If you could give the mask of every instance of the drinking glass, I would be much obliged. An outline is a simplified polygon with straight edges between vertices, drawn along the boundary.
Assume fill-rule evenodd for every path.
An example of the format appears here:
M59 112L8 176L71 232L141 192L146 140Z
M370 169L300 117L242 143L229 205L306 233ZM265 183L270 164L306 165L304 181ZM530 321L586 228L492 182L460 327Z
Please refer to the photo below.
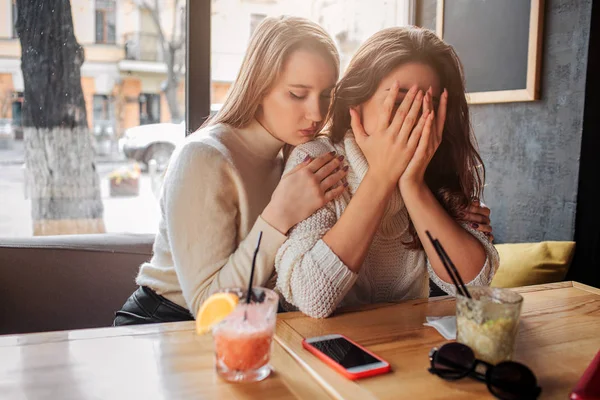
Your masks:
M522 296L517 293L507 289L493 288L485 286L470 286L468 289L472 299L456 294L456 307L457 341L470 347L474 352L477 358L494 365L502 361L512 360L523 300Z
M238 382L255 382L263 380L270 375L271 369L269 364L279 299L278 294L269 289L254 286L250 302L246 302L248 289L234 288L223 290L224 292L233 293L239 297L239 303L231 314L213 327L212 332L214 340L216 369L218 374L227 381Z

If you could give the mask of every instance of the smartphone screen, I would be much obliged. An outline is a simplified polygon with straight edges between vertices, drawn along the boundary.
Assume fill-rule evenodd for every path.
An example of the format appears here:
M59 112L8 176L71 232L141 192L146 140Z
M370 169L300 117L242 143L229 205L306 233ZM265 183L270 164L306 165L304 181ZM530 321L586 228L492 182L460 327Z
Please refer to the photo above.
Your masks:
M315 341L310 341L310 345L326 355L346 369L365 366L371 364L381 363L381 361L372 356L344 338L342 337L338 337L334 338Z

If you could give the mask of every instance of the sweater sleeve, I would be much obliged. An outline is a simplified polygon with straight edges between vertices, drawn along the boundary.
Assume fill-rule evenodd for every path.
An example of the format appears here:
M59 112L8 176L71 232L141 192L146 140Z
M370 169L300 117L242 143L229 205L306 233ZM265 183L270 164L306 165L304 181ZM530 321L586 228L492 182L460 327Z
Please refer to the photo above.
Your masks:
M208 142L188 142L182 147L169 167L165 180L165 189L163 202L167 231L177 276L186 302L191 313L195 316L200 305L207 297L219 289L227 287L247 287L253 256L259 233L263 232L260 254L257 258L254 282L256 286L263 286L273 273L276 252L286 237L259 217L247 236L238 244L239 188L239 175L225 155Z
M472 228L466 223L461 223L461 226L481 242L486 253L486 258L485 262L477 276L469 282L465 282L465 285L473 286L476 285L486 286L490 284L495 273L499 265L499 256L496 249L483 233ZM432 280L437 286L448 294L455 295L456 291L454 284L446 282L440 278L432 267L428 257L427 259L427 269Z
M287 302L312 318L323 318L329 316L334 310L354 284L358 276L347 267L321 238L334 226L337 221L334 202L330 202L308 218L298 224L289 232L287 241L282 245L277 254L275 262L277 273L277 288ZM320 141L315 141L296 148L292 153L286 166L286 170L292 169L308 155L315 157L331 150L326 144Z

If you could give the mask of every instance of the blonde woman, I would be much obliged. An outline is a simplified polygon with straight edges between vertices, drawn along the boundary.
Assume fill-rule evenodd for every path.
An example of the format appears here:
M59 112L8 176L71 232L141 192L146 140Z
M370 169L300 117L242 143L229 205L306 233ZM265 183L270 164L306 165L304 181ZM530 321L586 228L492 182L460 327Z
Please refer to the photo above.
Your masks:
M275 285L271 280L276 252L286 239L288 230L344 191L345 187L341 180L347 174L341 167L343 158L332 152L312 158L307 156L282 178L283 162L281 151L285 144L297 145L310 141L322 127L330 104L330 96L338 77L339 57L332 39L317 25L300 17L267 18L257 29L251 41L237 78L220 112L204 127L187 138L184 145L174 152L167 170L160 202L162 214L152 259L141 266L136 282L140 287L116 314L115 325L191 320L204 300L221 287L247 287L253 253L259 232L263 232L261 247L256 266L254 284L260 286Z
M425 234L426 229L440 240L468 284L489 284L498 264L498 254L485 234L473 228L489 231L489 220L480 228L460 221L472 198L482 198L484 171L470 126L461 66L455 51L430 31L418 28L389 28L375 34L362 45L352 59L335 92L332 108L332 121L328 129L329 136L298 146L287 161L286 170L294 170L306 156L314 157L333 151L345 156L349 166L347 178L349 190L294 227L276 257L277 288L283 295L289 309L298 309L313 317L327 317L340 306L420 298L429 296L429 278L448 294L454 292L450 279Z

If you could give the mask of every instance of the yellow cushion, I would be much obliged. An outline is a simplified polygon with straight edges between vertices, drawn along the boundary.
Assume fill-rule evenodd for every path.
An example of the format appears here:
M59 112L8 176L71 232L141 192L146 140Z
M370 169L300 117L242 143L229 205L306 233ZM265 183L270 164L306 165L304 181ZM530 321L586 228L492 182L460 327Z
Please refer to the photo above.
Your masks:
M575 242L546 241L548 242L528 243L502 244L495 245L500 257L500 265L491 283L491 287L501 287L506 288L556 282L564 280L574 253Z

